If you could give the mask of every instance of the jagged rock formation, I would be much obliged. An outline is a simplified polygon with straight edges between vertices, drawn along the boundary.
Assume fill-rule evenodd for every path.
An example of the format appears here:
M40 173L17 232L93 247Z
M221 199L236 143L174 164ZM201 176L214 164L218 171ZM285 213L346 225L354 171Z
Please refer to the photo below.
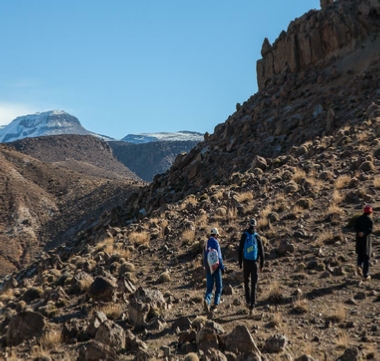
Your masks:
M378 33L380 28L380 5L377 0L357 1L321 1L322 11L312 10L295 20L291 22L286 32L282 32L277 40L271 45L267 37L264 41L261 52L263 58L257 61L257 75L259 90L262 91L270 85L282 85L283 79L287 74L297 74L311 67L324 68L330 61L335 62L337 58L342 58L361 46L362 42L371 34Z

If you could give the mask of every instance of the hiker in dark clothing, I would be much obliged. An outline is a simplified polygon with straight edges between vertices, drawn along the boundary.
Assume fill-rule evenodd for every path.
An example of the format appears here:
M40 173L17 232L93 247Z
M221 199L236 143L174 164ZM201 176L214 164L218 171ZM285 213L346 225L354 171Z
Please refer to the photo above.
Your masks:
M243 233L240 241L239 252L239 261L240 269L243 268L244 278L246 304L250 311L251 316L256 300L256 290L258 279L258 272L257 261L259 260L260 273L262 271L265 259L263 245L260 236L256 232L257 220L251 219L249 228ZM254 253L255 253L253 257L248 252L250 248L247 247L251 238L253 243ZM251 276L251 287L249 284L249 279Z
M372 251L372 243L370 234L372 233L373 225L373 220L371 219L371 215L373 211L371 206L364 206L364 213L356 219L355 223L356 241L357 265L358 273L359 275L363 274L364 279L370 279L369 270L369 262Z
M226 268L223 263L221 250L220 245L218 241L219 233L217 228L212 228L210 238L206 242L204 253L204 265L206 272L206 291L203 304L206 312L210 312L210 306L214 284L215 283L216 287L215 291L214 304L211 308L211 311L215 312L217 311L217 307L220 303L220 300L222 292L222 275L225 272ZM217 264L215 265L216 269L212 272L208 263L208 253L212 250L217 250Z

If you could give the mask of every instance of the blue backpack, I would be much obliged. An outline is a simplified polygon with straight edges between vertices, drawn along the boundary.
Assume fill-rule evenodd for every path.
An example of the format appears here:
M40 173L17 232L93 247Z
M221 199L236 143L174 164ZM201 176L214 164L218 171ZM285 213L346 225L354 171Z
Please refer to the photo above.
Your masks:
M244 259L252 261L256 261L258 257L258 250L257 233L252 234L248 232L245 232L246 236L246 238L244 246Z

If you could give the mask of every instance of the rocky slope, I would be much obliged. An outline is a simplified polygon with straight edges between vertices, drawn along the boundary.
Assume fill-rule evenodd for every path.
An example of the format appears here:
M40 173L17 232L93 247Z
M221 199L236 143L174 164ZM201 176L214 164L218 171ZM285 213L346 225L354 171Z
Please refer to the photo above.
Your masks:
M372 280L364 281L356 273L352 224L366 202L373 205L375 225L379 222L380 198L380 86L378 2L370 0L344 0L334 2L322 1L323 9L316 14L314 28L334 32L335 26L323 26L325 18L353 19L354 23L345 23L348 28L360 27L360 14L366 9L367 37L352 37L341 31L341 46L335 57L323 60L292 73L285 67L282 75L237 108L236 112L188 154L178 156L170 170L130 197L124 207L118 207L96 219L94 224L21 272L8 275L0 298L4 311L1 316L2 350L5 357L26 359L131 360L298 360L347 360L380 359L379 293L380 264L377 226L374 235L374 254L371 267ZM237 264L238 240L250 217L257 218L259 232L264 240L266 257L264 272L260 274L257 306L253 316L249 318L243 299L242 275ZM203 243L210 229L216 226L221 230L222 251L229 271L224 274L223 302L217 312L205 313L202 306L205 283L202 262ZM310 26L307 15L301 23Z
M144 180L148 182L151 182L156 174L161 174L168 170L173 163L178 154L189 152L192 148L198 144L198 141L159 141L137 144L132 144L130 143L113 141L108 143L113 151L113 153L118 160Z
M8 145L18 151L50 164L57 165L74 171L92 176L114 179L129 178L135 180L141 180L138 176L116 159L108 143L90 135L63 134L59 135L39 137L27 138L9 143Z
M65 152L59 148L60 138L55 139L54 143L57 147L40 147L48 141L48 136L42 143L37 140L25 140L11 146L1 145L0 150L0 162L2 171L0 177L0 252L0 274L4 275L29 263L39 254L44 247L50 248L69 238L86 224L89 224L107 209L123 201L134 190L143 184L135 175L114 159L112 164L107 144L92 137L88 138L89 142L95 141L97 146L102 145L97 158L97 163L91 164L89 159L75 157L76 161L54 159L54 154L64 156L75 153L75 149ZM15 150L13 146L18 147L44 160L44 162ZM82 151L86 149L85 142L82 142Z

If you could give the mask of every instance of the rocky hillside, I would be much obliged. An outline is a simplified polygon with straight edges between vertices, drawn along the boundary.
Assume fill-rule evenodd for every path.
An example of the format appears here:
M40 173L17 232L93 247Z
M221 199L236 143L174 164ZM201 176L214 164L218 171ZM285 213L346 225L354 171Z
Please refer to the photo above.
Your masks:
M259 92L237 108L235 113L186 155L180 155L168 172L156 177L152 183L132 195L124 205L104 214L66 243L20 272L8 276L3 283L0 298L4 312L0 315L3 355L7 359L148 360L238 360L355 361L380 358L380 289L378 282L380 275L378 228L380 205L380 121L379 2L371 0L344 0L334 2L322 1L322 10L305 16L294 22L308 30L328 49L309 64L292 71L287 64L272 77L273 81L264 81ZM237 264L238 239L251 217L255 217L264 243L266 258L264 270L259 276L258 302L252 317L244 306L242 275ZM212 313L203 311L202 303L205 287L205 277L202 262L203 243L211 227L220 228L222 252L228 270L223 277L223 303ZM374 207L374 253L371 264L372 280L363 281L356 271L352 224L366 202ZM334 31L343 38L334 48L326 45L322 39L333 39ZM365 31L351 37L347 29L364 27ZM346 31L336 31L340 19L345 19Z
M40 253L43 247L50 248L69 238L86 224L90 224L106 210L125 200L128 195L142 184L135 175L114 159L112 164L110 157L105 156L97 158L97 163L93 164L77 158L63 159L54 159L54 151L64 157L76 151L72 149L66 153L56 145L61 143L58 137L54 143L56 147L44 147L49 137L45 137L43 142L39 142L38 138L25 140L11 146L1 145L0 150L0 162L2 171L0 177L0 256L0 274L4 275L29 263ZM44 162L16 151L14 147L19 148L46 161ZM90 143L93 138L98 146L107 147L106 143L101 142L95 138L89 137ZM98 151L111 155L110 150L102 148ZM82 150L86 149L83 141ZM134 177L127 178L128 174ZM103 158L103 169L101 166Z
M189 152L192 148L198 144L198 141L158 141L139 144L111 141L109 144L113 151L113 153L118 160L134 172L141 178L147 182L151 182L156 174L161 174L168 170L173 163L178 154Z
M138 176L116 159L108 143L90 135L63 134L59 135L30 138L26 138L7 144L11 147L18 151L45 162L75 171L80 173L103 178L117 179L126 178L137 180L141 180Z

